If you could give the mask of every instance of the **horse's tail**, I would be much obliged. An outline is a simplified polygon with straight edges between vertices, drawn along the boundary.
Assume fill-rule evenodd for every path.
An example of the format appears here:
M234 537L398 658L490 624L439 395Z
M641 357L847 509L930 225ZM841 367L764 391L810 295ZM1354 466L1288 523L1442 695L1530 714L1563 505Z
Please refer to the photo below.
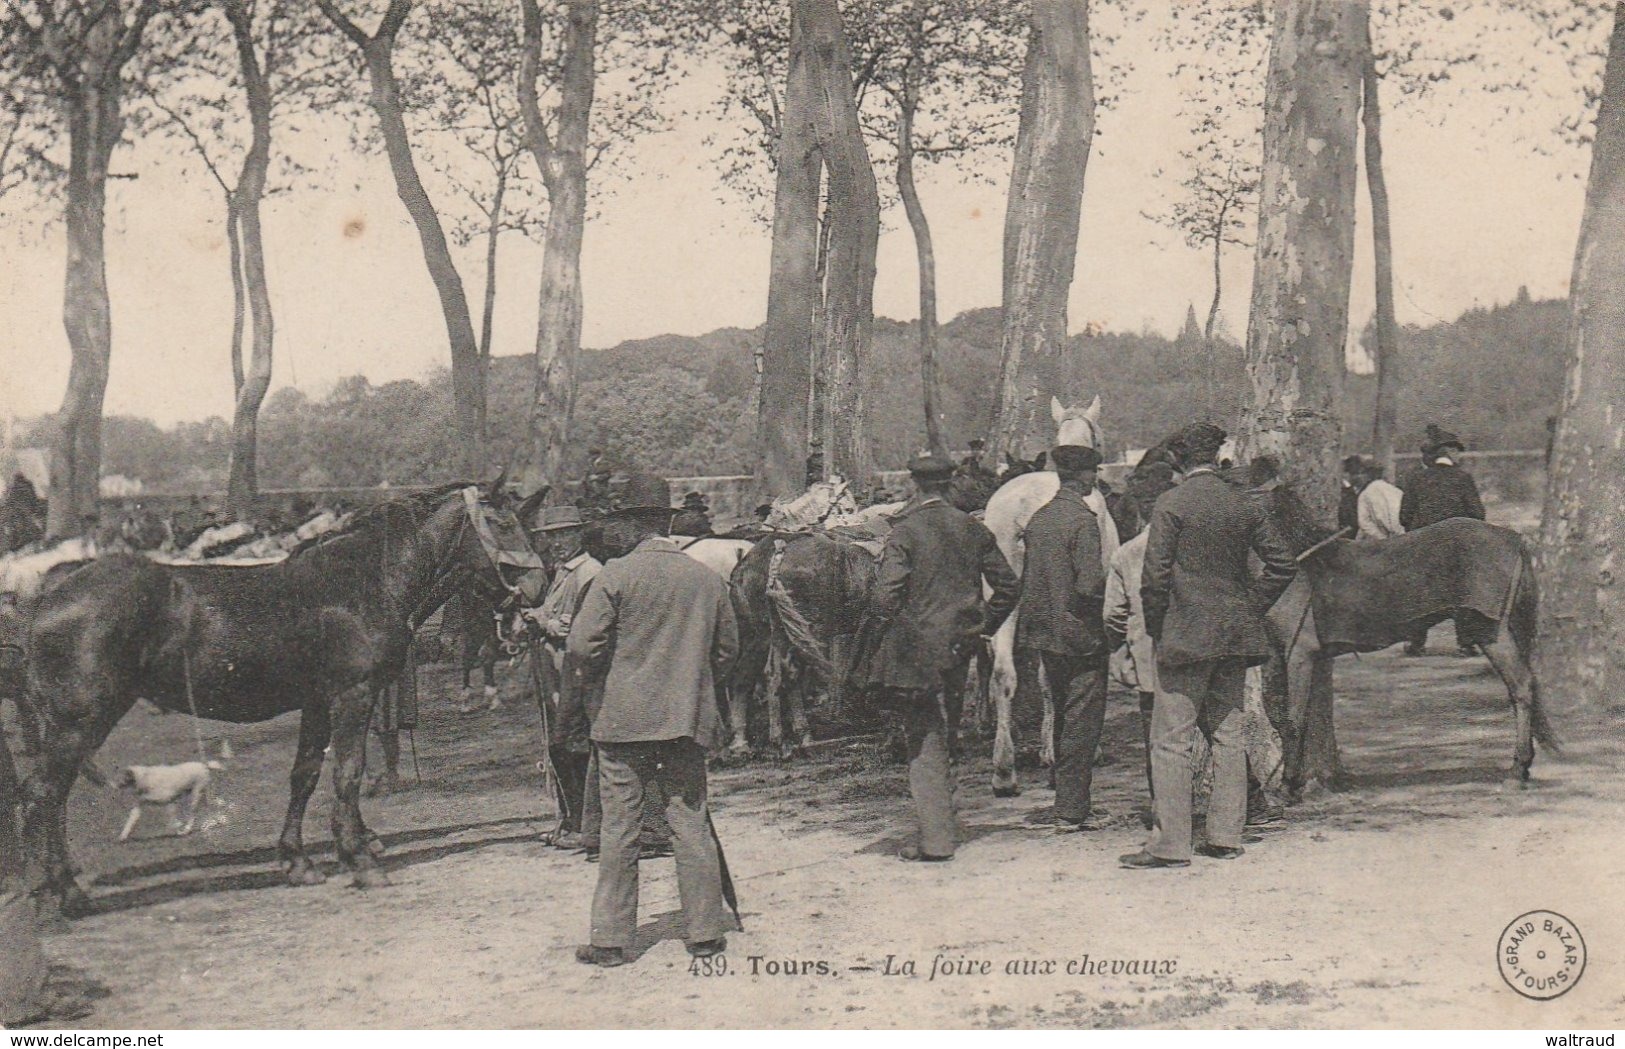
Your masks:
M792 651L805 660L820 680L829 681L833 675L833 664L811 623L800 610L781 577L780 571L788 543L783 540L775 540L775 548L768 567L766 591L769 602L769 613L773 622L783 633Z
M1537 578L1527 544L1521 544L1519 579L1516 592L1512 596L1507 628L1529 672L1531 727L1534 739L1553 755L1562 754L1562 747L1545 710L1535 662L1535 652L1538 635L1539 592Z

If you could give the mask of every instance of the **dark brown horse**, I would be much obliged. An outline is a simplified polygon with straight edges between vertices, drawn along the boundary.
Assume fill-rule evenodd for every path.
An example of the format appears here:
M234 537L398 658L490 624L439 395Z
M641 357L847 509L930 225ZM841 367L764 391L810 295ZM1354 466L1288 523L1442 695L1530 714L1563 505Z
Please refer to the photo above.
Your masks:
M875 554L864 546L821 533L772 536L760 540L736 567L731 578L731 592L740 630L741 652L730 687L730 718L737 746L746 729L748 708L759 684L766 703L767 743L785 753L807 746L814 736L808 699L817 692L828 696L829 706L822 712L837 720L849 720L853 712L844 692L851 661L843 648L858 630L867 608L876 568Z
M77 771L139 697L168 710L237 723L261 722L295 710L302 715L288 811L278 848L290 883L303 886L324 880L303 850L302 821L331 740L335 764L333 825L338 856L360 887L388 884L374 857L382 849L362 820L358 802L365 763L365 736L378 688L400 676L414 630L459 586L470 580L494 600L507 594L501 569L511 560L535 559L498 483L484 489L458 484L384 503L359 512L347 527L314 540L277 564L250 567L165 565L140 556L118 555L85 566L42 595L27 640L27 689L48 730L44 755L27 781L26 841L46 871L48 889L65 913L84 913L89 903L75 882L66 846L66 801Z

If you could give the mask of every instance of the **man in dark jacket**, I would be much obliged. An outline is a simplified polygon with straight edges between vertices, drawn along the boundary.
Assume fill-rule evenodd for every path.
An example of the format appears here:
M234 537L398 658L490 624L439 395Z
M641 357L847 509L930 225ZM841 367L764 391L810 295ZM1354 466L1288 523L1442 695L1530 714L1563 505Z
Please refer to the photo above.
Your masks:
M1486 515L1474 478L1457 464L1457 459L1466 450L1457 435L1430 424L1426 430L1428 440L1421 448L1424 468L1412 477L1404 490L1400 507L1400 524L1408 532L1452 518L1460 517L1484 520ZM1412 636L1404 650L1407 655L1418 656L1425 654L1427 631L1425 627ZM1470 646L1465 644L1458 624L1457 634L1458 648L1464 656L1476 654Z
M1055 780L1054 823L1062 830L1085 830L1090 813L1093 757L1100 740L1105 715L1107 648L1103 615L1106 578L1102 562L1100 525L1085 498L1095 483L1100 456L1094 448L1060 445L1050 455L1061 483L1056 496L1033 514L1025 530L1025 558L1016 650L1033 653L1040 659L1054 700Z
M947 502L954 464L930 455L914 459L908 466L918 492L897 515L883 551L874 592L870 630L878 640L858 673L866 687L890 693L905 714L909 759L909 780L919 825L919 844L901 850L904 860L948 860L957 845L949 748L950 728L957 725L968 662L978 650L980 637L994 633L1015 606L1019 583L987 528ZM983 602L983 581L992 590L991 600Z
M1435 438L1422 447L1424 469L1412 477L1404 492L1400 512L1400 522L1407 532L1452 518L1462 517L1484 520L1486 515L1474 478L1456 463L1465 448L1459 438L1436 427L1429 427L1429 433Z
M658 786L673 836L680 898L689 953L706 958L723 951L729 922L724 906L720 855L708 816L706 750L722 741L722 722L716 700L716 685L727 678L738 651L737 627L727 585L713 572L687 556L667 536L672 515L669 484L659 478L639 475L628 478L605 525L605 542L625 555L606 563L589 586L569 630L566 652L587 667L605 666L602 700L591 719L591 737L597 748L602 806L601 865L592 911L591 943L577 949L577 960L600 966L622 965L637 928L639 834L646 797Z
M1135 869L1189 865L1192 848L1191 801L1191 729L1198 726L1211 744L1214 780L1208 809L1205 854L1219 859L1240 856L1246 801L1246 768L1242 712L1246 668L1264 663L1271 652L1262 616L1295 575L1295 560L1275 533L1261 505L1217 475L1216 458L1226 434L1215 426L1200 424L1187 430L1181 439L1182 484L1159 498L1152 512L1141 589L1144 623L1155 644L1158 680L1152 730L1156 825L1142 851L1121 857L1122 865ZM1256 553L1263 567L1256 584L1249 569L1248 552Z

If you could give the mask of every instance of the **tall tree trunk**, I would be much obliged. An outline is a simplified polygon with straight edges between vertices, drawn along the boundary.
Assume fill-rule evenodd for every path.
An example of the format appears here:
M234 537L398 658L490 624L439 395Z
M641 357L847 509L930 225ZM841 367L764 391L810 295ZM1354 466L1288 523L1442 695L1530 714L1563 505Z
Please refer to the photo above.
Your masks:
M1222 291L1222 249L1223 243L1222 236L1215 239L1213 246L1213 280L1214 290L1204 327L1204 341L1211 355L1213 349L1216 325L1220 308ZM1222 211L1221 213L1221 229L1222 225Z
M997 455L1011 452L1029 458L1027 445L1038 425L1038 400L1029 390L1027 370L1035 356L1059 351L1067 335L1067 300L1073 278L1085 171L1095 127L1087 0L1033 0L1014 163L1005 222L1003 253L1003 305L998 409L990 442Z
M1344 0L1276 0L1265 114L1261 203L1246 357L1255 395L1244 415L1239 436L1243 456L1270 454L1280 457L1284 476L1320 521L1335 522L1340 472L1340 417L1353 250L1359 104L1365 47L1365 5Z
M852 66L837 0L796 0L805 18L809 53L815 58L815 124L828 177L829 210L831 221L822 332L829 382L830 441L825 453L828 467L862 490L870 484L873 466L867 427L862 374L864 361L870 350L879 225L878 189L859 120L853 84Z
M919 326L922 396L927 446L934 455L947 456L948 450L942 431L940 414L942 404L937 371L937 326L936 273L933 244L929 224L918 194L914 177L913 117L918 103L912 78L905 74L902 97L899 102L897 185L915 241L917 256L919 299Z
M1217 351L1215 335L1222 294L1222 253L1227 214L1231 203L1227 199L1221 206L1215 226L1213 245L1213 282L1214 290L1203 333L1208 395L1211 399L1210 410L1217 408L1219 401Z
M81 532L83 520L98 510L102 415L111 351L111 315L105 263L105 215L107 178L111 156L123 133L119 67L113 63L117 20L105 19L87 34L87 69L67 97L70 153L65 210L67 253L64 305L64 325L71 352L69 380L58 418L58 435L52 455L52 480L48 511L48 534L61 538Z
M1294 487L1316 519L1329 524L1336 519L1340 470L1340 407L1343 390L1358 167L1357 142L1361 78L1364 69L1366 6L1346 0L1276 0L1266 101L1259 225L1246 354L1254 397L1244 414L1238 441L1243 458L1272 454L1281 460L1283 479ZM1331 673L1318 674L1309 702L1304 769L1307 780L1329 783L1339 771L1335 734L1330 729Z
M1620 565L1625 556L1625 3L1616 4L1569 302L1567 379L1553 448L1540 541L1540 676L1546 695L1596 707L1616 703L1625 682L1625 603Z
M227 192L226 197L226 228L228 244L228 259L231 269L231 279L233 294L233 315L229 351L232 369L234 398L239 395L245 379L244 368L243 343L247 311L247 295L244 279L241 234L234 194Z
M478 424L482 442L487 438L490 364L494 323L498 251L508 174L507 169L499 169L497 183L489 213L489 223L486 235L485 277L479 346L481 392Z
M1375 356L1375 402L1373 426L1373 450L1386 475L1392 480L1397 418L1397 366L1399 333L1395 309L1389 196L1382 164L1381 123L1378 77L1368 35L1362 80L1363 92L1364 156L1368 189L1372 211L1372 232L1375 262L1376 349Z
M830 358L827 351L825 325L827 298L829 249L832 226L832 216L822 169L822 153L817 155L820 166L818 174L822 204L819 217L817 247L814 269L815 298L808 336L808 352L810 375L808 410L808 469L805 480L809 484L827 479L831 469L827 456L833 442L830 429L833 418L830 408ZM814 462L820 467L816 471L811 468Z
M418 174L404 117L393 61L394 48L400 30L411 13L415 0L390 0L375 35L369 36L339 10L333 0L315 0L317 8L361 50L368 73L371 105L376 114L397 192L416 228L427 269L437 291L447 332L451 361L454 415L462 469L471 469L481 464L482 450L478 423L482 390L479 352L464 286L454 264L437 211Z
M576 393L576 369L580 349L583 303L580 263L587 201L586 154L595 84L595 57L599 0L569 0L555 136L550 140L542 119L536 89L544 30L543 18L535 0L523 0L526 42L519 88L528 144L537 161L547 190L549 203L538 319L535 390L529 419L530 481L533 487L546 481L562 492L564 463Z
M788 496L803 490L810 434L809 407L812 394L812 324L823 297L818 278L820 179L821 165L814 126L814 72L807 46L805 20L798 4L792 4L785 104L776 158L776 177L769 287L763 336L758 417L758 486L765 496Z
M248 101L252 137L237 183L232 208L241 238L242 278L248 297L252 344L249 360L236 391L231 458L227 497L229 511L240 521L252 515L257 494L257 419L272 377L274 336L274 323L265 262L260 206L266 190L270 161L272 98L268 76L256 55L251 12L244 0L232 0L225 7L232 26Z

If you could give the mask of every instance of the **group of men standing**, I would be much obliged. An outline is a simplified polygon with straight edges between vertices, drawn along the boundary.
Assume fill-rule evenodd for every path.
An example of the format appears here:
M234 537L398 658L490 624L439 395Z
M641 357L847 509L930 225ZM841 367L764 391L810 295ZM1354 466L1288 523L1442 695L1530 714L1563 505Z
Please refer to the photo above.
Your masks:
M1042 666L1054 702L1054 806L1038 818L1065 832L1093 830L1092 775L1104 723L1109 660L1117 648L1135 665L1146 712L1155 817L1150 838L1141 851L1122 857L1123 865L1134 869L1187 865L1192 853L1190 733L1198 726L1212 742L1215 777L1204 852L1222 859L1240 855L1247 787L1241 724L1245 670L1270 656L1261 616L1293 577L1295 562L1270 526L1264 505L1218 476L1217 455L1226 435L1216 427L1201 425L1187 429L1174 444L1184 482L1157 498L1148 531L1107 557L1102 548L1103 523L1092 499L1101 455L1089 447L1058 446L1047 456L1061 483L1055 497L1034 513L1025 528L1024 574L1019 582L986 528L945 500L952 464L928 455L909 464L917 492L898 517L883 551L873 611L880 639L859 679L870 688L901 695L887 703L902 710L909 728L910 784L919 821L919 841L900 852L905 861L946 861L955 853L952 774L945 739L958 719L959 695L969 661L1020 601L1015 648ZM1249 551L1264 565L1257 579L1248 566Z
M1272 655L1263 616L1294 577L1297 563L1272 523L1268 489L1250 490L1221 475L1218 459L1226 434L1217 427L1198 423L1170 442L1175 468L1152 493L1149 528L1107 556L1095 492L1100 454L1090 447L1060 446L1048 454L1060 488L1026 525L1024 578L1018 580L987 527L949 501L956 464L929 454L909 463L915 492L894 518L881 555L854 684L903 717L918 835L898 856L910 862L948 862L958 846L953 759L968 666L1020 602L1015 647L1042 667L1054 700L1054 806L1040 818L1065 832L1093 830L1092 777L1104 723L1109 667L1114 657L1139 694L1154 818L1145 845L1119 861L1130 870L1188 866L1195 851L1219 860L1241 856L1249 790L1242 715L1246 672ZM549 751L563 818L555 843L598 853L600 868L588 943L577 950L579 961L604 967L623 964L637 926L638 860L667 835L675 854L688 950L702 958L726 949L725 863L709 817L705 759L724 731L716 693L738 654L737 626L727 584L669 539L674 514L667 482L639 474L622 485L600 524L604 563L585 550L581 515L573 506L547 509L535 530L551 549L555 575L529 614L541 636L537 680L549 715ZM1460 440L1431 428L1424 475L1402 494L1362 464L1348 463L1355 520L1387 536L1452 516L1484 516L1472 480L1455 465ZM1204 843L1196 849L1191 824L1193 732L1209 741L1214 769Z

